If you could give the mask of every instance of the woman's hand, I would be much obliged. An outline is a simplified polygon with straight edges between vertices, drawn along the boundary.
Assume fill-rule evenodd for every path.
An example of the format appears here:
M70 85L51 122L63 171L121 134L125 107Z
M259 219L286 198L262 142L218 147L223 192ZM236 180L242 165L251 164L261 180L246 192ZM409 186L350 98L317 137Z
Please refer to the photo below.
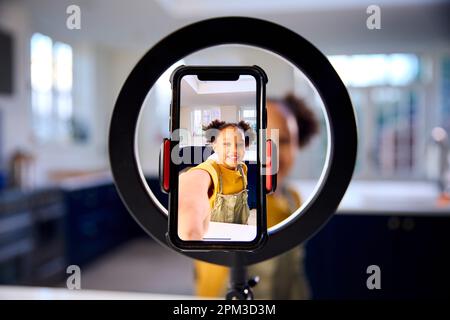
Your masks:
M178 210L178 235L183 240L202 240L204 235L207 231L209 226L210 207L208 195L208 190L212 181L209 173L203 170L191 170L191 171L183 173L179 175L179 187Z

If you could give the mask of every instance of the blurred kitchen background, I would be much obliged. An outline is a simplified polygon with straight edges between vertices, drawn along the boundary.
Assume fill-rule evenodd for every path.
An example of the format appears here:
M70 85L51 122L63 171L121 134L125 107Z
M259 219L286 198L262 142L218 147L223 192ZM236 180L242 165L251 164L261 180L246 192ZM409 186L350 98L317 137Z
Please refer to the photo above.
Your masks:
M324 228L307 242L305 263L312 298L406 298L449 296L450 208L450 183L448 133L450 129L450 2L430 0L380 0L375 3L381 8L381 30L369 30L366 25L368 1L342 1L320 0L308 3L290 0L249 1L165 0L94 0L0 0L0 285L65 287L66 267L75 264L82 268L82 289L193 295L193 267L189 259L159 245L142 231L124 208L113 185L109 167L107 145L109 121L117 95L128 74L144 53L160 39L186 24L210 17L237 15L263 18L290 28L310 41L327 56L347 86L356 111L359 133L358 157L353 181L336 214ZM291 91L306 101L321 122L321 132L300 155L291 179L306 200L311 196L323 169L328 141L320 97L302 73L280 57L261 49L235 45L204 49L187 57L177 64L197 64L260 65L269 75L268 96L279 97ZM139 130L139 155L142 169L152 190L161 202L167 201L159 191L157 178L159 145L168 132L170 89L168 78L173 66L152 89L144 103ZM367 266L379 265L382 273L382 290L367 290ZM68 5L77 5L81 10L81 29L69 30L66 25ZM199 110L199 117L207 119L212 116Z

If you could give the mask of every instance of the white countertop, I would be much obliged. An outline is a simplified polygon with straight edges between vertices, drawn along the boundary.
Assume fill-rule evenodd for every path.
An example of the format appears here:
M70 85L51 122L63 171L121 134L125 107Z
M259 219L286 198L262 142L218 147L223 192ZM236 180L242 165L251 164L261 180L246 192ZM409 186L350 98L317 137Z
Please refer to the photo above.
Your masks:
M450 215L450 205L444 206L438 206L437 202L438 196L437 186L428 182L420 182L413 181L409 182L397 181L352 181L349 186L337 210L337 214L363 214L410 215ZM298 188L305 202L311 196L316 184L314 181L296 181L292 184Z
M63 288L32 287L20 286L4 286L0 285L0 300L192 300L197 298L193 296L175 295L131 292L108 291L88 290L71 290Z
M62 181L58 183L59 187L63 188L64 190L69 191L94 187L101 185L114 183L114 181L111 172L101 172L97 173L79 177L67 178Z

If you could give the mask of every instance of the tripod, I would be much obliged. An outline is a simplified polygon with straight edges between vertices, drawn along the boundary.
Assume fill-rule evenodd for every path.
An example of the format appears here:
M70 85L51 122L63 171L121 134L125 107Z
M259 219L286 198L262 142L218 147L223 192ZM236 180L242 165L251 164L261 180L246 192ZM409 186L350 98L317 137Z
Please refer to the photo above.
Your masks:
M228 291L226 295L226 300L253 300L254 296L252 290L259 282L259 277L257 276L247 279L247 267L243 263L242 258L237 254L235 261L230 269L230 283Z

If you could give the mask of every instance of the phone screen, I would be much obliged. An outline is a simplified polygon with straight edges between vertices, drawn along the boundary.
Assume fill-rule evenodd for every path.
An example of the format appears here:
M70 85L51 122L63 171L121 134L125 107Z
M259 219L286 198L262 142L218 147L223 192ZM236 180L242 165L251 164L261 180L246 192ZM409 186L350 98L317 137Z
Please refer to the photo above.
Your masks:
M216 241L247 242L253 241L257 236L257 224L260 205L258 200L259 194L257 188L259 180L258 159L259 138L258 137L259 117L257 93L257 82L255 76L240 74L235 79L219 80L205 80L195 74L188 74L181 77L179 89L179 159L177 164L178 180L178 200L177 227L178 237L184 241Z

